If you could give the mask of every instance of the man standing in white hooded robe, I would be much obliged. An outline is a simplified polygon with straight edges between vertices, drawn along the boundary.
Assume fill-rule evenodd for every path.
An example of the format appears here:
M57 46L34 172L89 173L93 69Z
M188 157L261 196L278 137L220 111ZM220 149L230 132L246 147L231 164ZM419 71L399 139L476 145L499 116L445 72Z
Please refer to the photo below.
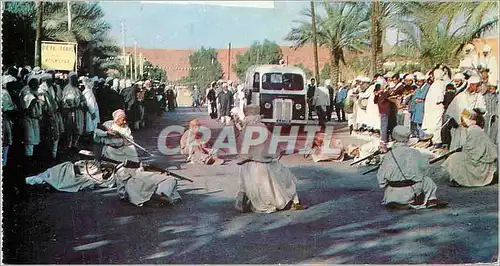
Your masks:
M38 98L37 92L39 84L38 77L32 74L28 79L27 85L20 91L21 108L23 112L22 121L23 128L24 132L24 138L23 142L25 147L25 154L29 163L32 162L33 155L35 146L40 144L40 121L42 118L42 107Z
M438 146L442 143L441 138L442 117L444 112L444 108L443 103L446 85L444 81L444 72L440 69L436 69L434 72L434 81L430 87L427 94L425 99L424 110L424 115L422 125L422 129L428 133L434 134L433 135L432 141L434 145Z
M239 195L246 195L250 203L250 209L255 212L269 213L284 209L291 204L291 208L298 210L303 209L299 201L296 188L296 178L289 169L279 162L279 152L273 153L269 153L269 146L272 138L271 134L265 125L260 120L260 112L258 106L247 106L244 111L245 118L243 120L243 132L239 135L237 143L245 146L246 141L250 140L257 128L263 129L258 132L268 132L266 141L262 144L250 146L248 152L239 150L247 154L242 154L242 160L240 161L239 186ZM239 202L241 197L238 196L235 206L241 211L244 209Z
M92 90L91 84L88 80L84 80L84 84L85 88L82 93L84 97L86 102L87 108L85 116L85 132L94 134L93 133L97 127L97 126L100 122L99 109L95 96ZM101 99L104 101L107 99Z
M459 126L451 129L451 137L450 150L456 149L464 144L466 139L467 133L466 129L460 122L461 117L461 113L466 109L473 109L477 108L485 110L486 108L485 100L482 94L479 93L480 85L479 87L480 80L478 76L473 76L469 78L468 83L469 84L466 90L456 95L446 111L446 117L449 119L453 119L455 125ZM454 123L451 121L447 123Z

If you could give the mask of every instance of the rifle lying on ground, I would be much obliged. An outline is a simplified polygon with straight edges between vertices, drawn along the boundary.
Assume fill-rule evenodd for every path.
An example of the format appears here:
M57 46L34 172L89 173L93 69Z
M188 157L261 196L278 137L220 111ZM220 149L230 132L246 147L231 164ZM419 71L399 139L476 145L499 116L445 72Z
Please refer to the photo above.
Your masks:
M170 175L179 179L188 181L190 182L194 182L194 181L188 178L182 176L178 174L172 172L168 170L155 165L151 164L142 163L142 167L143 167L145 171L149 171L158 172L163 174ZM124 165L124 167L131 168L137 168L141 167L141 163L128 160L125 160ZM107 158L103 157L99 158L103 161L118 165L122 163L122 162ZM83 150L78 153L81 155L90 157L94 157L92 153L91 152L83 151Z
M446 153L440 156L429 161L429 164L432 164L447 158L449 156L454 153L462 151L462 149L464 148L460 147L458 148L457 148Z
M364 161L368 159L370 159L374 157L383 153L380 149L371 154L363 158L357 160L351 163L350 162L350 166L357 164ZM389 148L388 150L390 150Z
M142 150L147 153L153 157L155 156L155 155L151 153L128 137L124 136L118 132L114 131L113 131L116 136L121 138L129 142L136 147ZM101 130L106 131L106 132L110 130L103 125L101 124L96 127Z

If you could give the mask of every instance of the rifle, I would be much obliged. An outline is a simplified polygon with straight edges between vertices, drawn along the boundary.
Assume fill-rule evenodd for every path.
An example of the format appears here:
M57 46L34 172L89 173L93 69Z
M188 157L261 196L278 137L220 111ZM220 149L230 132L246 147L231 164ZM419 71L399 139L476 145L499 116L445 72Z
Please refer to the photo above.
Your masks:
M373 168L369 170L362 173L362 175L365 175L372 172L378 171L379 167L380 169L380 164L379 166Z
M458 147L460 148L457 148L446 153L445 154L433 159L429 161L429 164L432 164L444 159L445 159L449 156L454 153L459 152L463 150L463 147Z
M166 169L165 169L153 164L150 164L142 163L142 167L143 167L145 171L151 171L158 172L163 174L170 175L179 179L184 180L191 182L195 182L193 180L172 172ZM139 168L141 165L141 163L127 160L124 162L124 166L130 168Z
M114 132L116 136L121 138L129 142L136 147L142 150L147 153L151 156L154 157L155 155L151 153L128 137L124 136L118 132L114 131ZM101 124L97 126L97 128L104 131L106 131L110 130L103 125Z
M366 160L369 159L373 158L373 157L381 154L383 153L380 149L371 154L363 158L357 160L351 163L350 162L350 166L357 164Z
M165 174L170 175L177 178L191 182L195 182L194 181L188 178L182 176L178 174L172 172L168 170L152 164L148 164L142 163L142 167L147 171L151 171L158 172ZM137 168L141 167L141 163L133 161L127 160L126 159L124 163L123 161L124 167L131 168ZM107 162L118 165L122 163L122 162L111 159L105 157L101 157L101 160ZM93 157L93 153L83 150L78 153L81 155L89 157Z

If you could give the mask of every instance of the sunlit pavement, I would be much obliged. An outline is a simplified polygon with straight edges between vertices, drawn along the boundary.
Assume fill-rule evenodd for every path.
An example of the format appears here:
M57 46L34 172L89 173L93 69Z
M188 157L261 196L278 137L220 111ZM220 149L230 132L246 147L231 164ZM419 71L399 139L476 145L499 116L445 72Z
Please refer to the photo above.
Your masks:
M439 179L437 166L433 166L434 179L438 185L438 199L450 203L447 209L390 211L379 205L384 192L377 188L376 174L360 175L366 168L349 167L348 162L315 164L299 155L288 155L282 159L298 177L299 197L310 209L302 211L284 211L271 214L240 214L232 207L237 190L237 167L229 156L227 166L202 166L183 163L184 158L180 156L162 156L157 147L159 132L168 125L183 124L197 116L213 128L221 127L217 123L208 119L205 110L201 114L197 108L180 108L174 113L167 113L156 121L152 128L134 133L136 141L155 154L154 162L192 179L194 183L180 181L181 204L167 207L136 207L120 200L113 189L72 193L62 193L33 190L25 201L16 206L15 218L5 232L4 257L8 263L185 263L347 263L352 264L381 263L467 263L496 261L498 252L498 186L468 189L447 187L446 180ZM339 130L337 136L346 144L362 142L347 135L346 130L336 125Z

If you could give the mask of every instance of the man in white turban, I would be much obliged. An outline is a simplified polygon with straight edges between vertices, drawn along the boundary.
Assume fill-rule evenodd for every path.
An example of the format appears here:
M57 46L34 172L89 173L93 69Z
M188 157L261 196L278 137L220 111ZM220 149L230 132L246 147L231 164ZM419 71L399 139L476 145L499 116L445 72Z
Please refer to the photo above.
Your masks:
M436 194L437 187L433 180L428 176L428 168L429 170L428 158L415 149L409 147L410 128L402 126L396 126L393 130L392 135L395 143L391 150L382 157L382 162L377 174L378 181L380 188L385 188L384 197L381 203L389 207L395 206L400 207L401 205L418 209L423 208L430 208L438 205Z
M135 146L127 140L134 140L130 129L127 124L127 118L124 110L119 109L112 113L113 120L104 122L102 129L96 128L94 135L94 139L96 142L105 145L102 149L102 156L120 162L127 160L138 162L139 160L137 151ZM103 130L107 128L107 132Z
M466 128L461 125L460 120L461 114L463 110L468 109L472 110L478 108L485 111L486 109L486 104L483 95L479 93L480 85L479 87L480 80L478 76L473 76L469 78L468 83L469 83L467 88L464 92L457 94L450 104L445 114L448 120L450 120L446 122L451 123L452 127L451 130L451 141L449 149L452 150L462 146L465 142L467 134L466 133Z
M479 60L479 64L480 68L489 70L489 78L488 83L491 84L497 84L498 82L498 63L495 56L493 56L491 52L492 49L488 44L484 45L482 50L482 54Z
M453 83L455 86L456 90L456 94L463 92L468 87L468 83L465 77L462 73L456 73L453 77Z
M2 101L2 166L6 166L8 157L9 149L13 142L13 121L16 115L17 110L17 106L15 105L9 92L7 89L8 83L12 83L17 82L16 78L10 75L2 76L2 87L1 91Z
M39 84L38 77L34 75L28 76L28 82L26 86L20 91L21 106L20 106L24 114L22 117L22 122L24 133L24 137L23 141L25 148L25 154L27 161L28 165L35 163L32 158L33 156L35 146L39 145L41 140L40 135L40 121L42 118L42 107L38 98L38 92L37 92ZM32 166L26 168L33 168L33 164ZM28 170L33 170L31 169L25 169Z
M86 81L84 84L85 88L82 93L85 99L87 107L85 114L85 133L92 135L97 126L100 122L100 118L99 109L94 93L91 82ZM110 99L101 99L105 101Z
M84 130L84 110L86 107L86 102L84 97L80 90L78 82L76 73L73 72L68 75L69 83L63 88L63 110L65 121L65 130L67 134L68 140L68 148L77 148L78 144L78 141Z
M441 69L437 69L433 71L434 81L431 86L430 86L425 99L424 110L424 115L422 125L422 129L427 133L433 135L432 141L436 148L441 147L442 142L441 138L442 118L444 112L444 108L443 103L446 86L444 79L444 73Z
M464 49L464 53L463 57L460 61L459 68L462 73L467 71L470 72L470 71L475 72L478 66L478 57L476 53L474 45L470 44L467 44Z

